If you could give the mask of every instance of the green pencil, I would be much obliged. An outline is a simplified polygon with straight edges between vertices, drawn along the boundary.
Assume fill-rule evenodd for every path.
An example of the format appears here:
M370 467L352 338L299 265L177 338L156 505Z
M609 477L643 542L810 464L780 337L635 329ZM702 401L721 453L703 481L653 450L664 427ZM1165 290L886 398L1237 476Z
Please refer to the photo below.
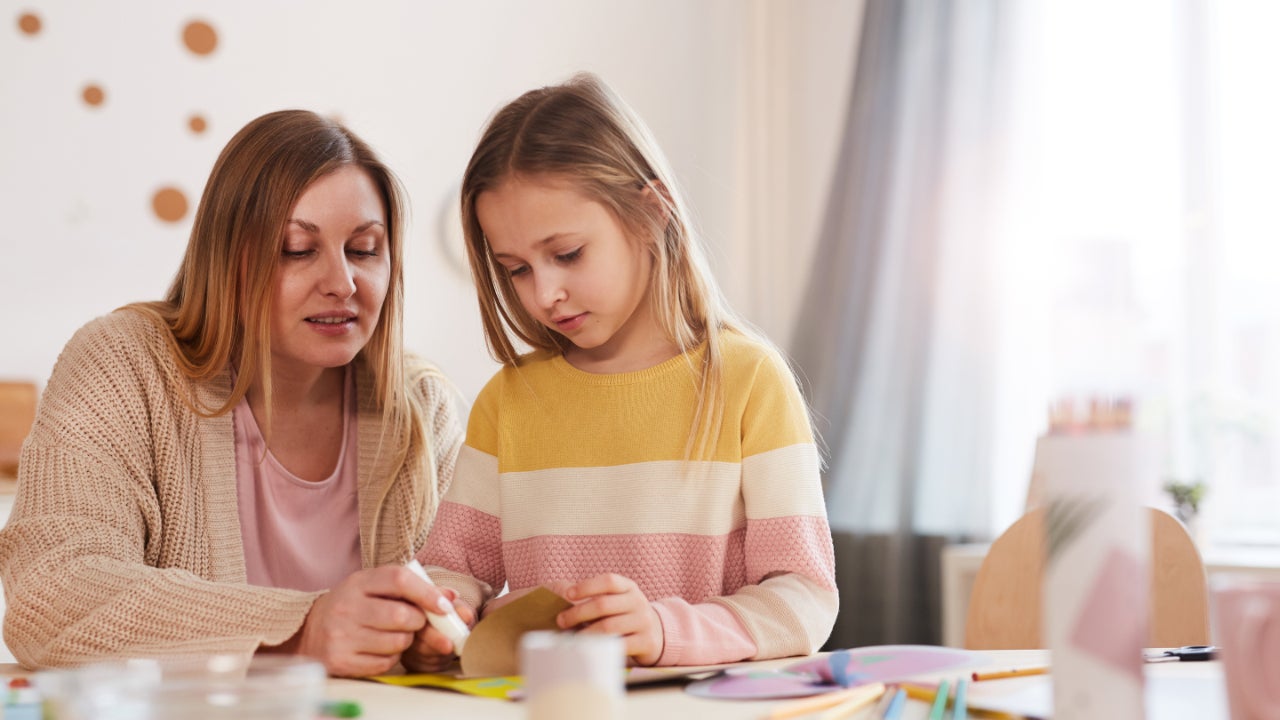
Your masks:
M948 680L941 680L938 685L937 692L929 715L927 720L943 720L944 713L946 708L950 686Z
M349 700L330 700L322 703L319 713L319 717L334 718L359 718L362 714L362 709L358 702Z

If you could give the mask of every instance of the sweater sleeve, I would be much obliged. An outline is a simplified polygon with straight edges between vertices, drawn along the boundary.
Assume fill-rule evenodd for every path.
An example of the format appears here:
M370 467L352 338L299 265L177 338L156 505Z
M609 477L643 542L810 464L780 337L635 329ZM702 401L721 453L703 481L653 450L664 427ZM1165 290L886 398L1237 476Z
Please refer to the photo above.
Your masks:
M22 451L17 497L9 523L0 534L0 575L6 596L4 638L18 660L27 668L59 667L124 656L253 652L260 644L279 644L299 628L317 594L250 586L242 581L228 581L237 568L217 567L208 553L210 538L193 533L194 524L181 521L202 512L186 477L172 477L168 470L190 464L173 460L185 452L181 433L162 430L179 416L194 424L194 414L156 404L152 395L164 382L140 339L106 331L100 322L81 331L65 349L47 385L32 432Z
M459 452L453 481L444 497L425 547L418 557L436 583L454 589L460 597L478 611L506 582L502 551L502 530L500 508L497 414L497 382L496 377L478 396L468 423L467 440Z
M834 575L834 555L820 482L818 453L809 428L806 406L782 359L772 355L757 366L742 415L742 491L746 517L744 548L747 584L734 593L683 607L680 601L664 600L654 604L664 625L664 649L659 665L705 664L808 654L818 650L830 634L839 607ZM726 613L737 619L737 628L726 622ZM711 645L697 638L715 638Z

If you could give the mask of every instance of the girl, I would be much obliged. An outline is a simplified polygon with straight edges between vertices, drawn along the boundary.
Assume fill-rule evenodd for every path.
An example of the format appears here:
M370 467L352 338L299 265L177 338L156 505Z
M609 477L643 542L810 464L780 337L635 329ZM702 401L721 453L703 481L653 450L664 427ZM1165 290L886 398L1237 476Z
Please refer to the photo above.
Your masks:
M729 312L715 286L666 162L642 123L599 79L584 74L565 84L531 91L500 110L485 131L464 175L461 200L468 251L490 349L505 366L482 390L473 409L457 473L421 558L440 585L456 589L463 612L484 612L537 586L550 586L575 604L557 618L560 628L622 635L632 662L644 665L707 664L814 652L830 633L837 609L831 540L819 480L819 462L804 403L784 359ZM452 645L431 628L403 658L410 667L433 670L445 661ZM493 600L505 582L512 592ZM517 342L534 348L522 356Z
M369 675L392 668L443 596L400 566L422 547L441 493L449 484L462 433L450 386L434 368L401 352L403 196L397 181L366 144L344 127L308 112L288 110L259 117L239 132L218 157L197 212L185 258L165 301L131 305L85 325L69 342L53 371L21 457L18 492L10 522L0 535L0 572L7 597L5 640L27 668L68 666L105 658L176 653L296 652L320 658L333 675Z

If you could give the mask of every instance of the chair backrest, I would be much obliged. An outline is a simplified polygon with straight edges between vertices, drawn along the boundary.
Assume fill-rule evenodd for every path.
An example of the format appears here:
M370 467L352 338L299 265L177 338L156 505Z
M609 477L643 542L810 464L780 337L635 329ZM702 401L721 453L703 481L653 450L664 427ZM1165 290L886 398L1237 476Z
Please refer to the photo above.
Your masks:
M0 476L16 474L20 448L34 421L38 396L36 384L28 382L0 382Z
M965 630L965 646L972 649L1031 649L1045 647L1041 635L1042 581L1044 566L1044 509L1027 512L993 543L976 576L969 601ZM1174 647L1209 643L1208 596L1204 565L1192 539L1180 522L1164 511L1149 507L1152 542L1150 560L1152 585L1148 647Z

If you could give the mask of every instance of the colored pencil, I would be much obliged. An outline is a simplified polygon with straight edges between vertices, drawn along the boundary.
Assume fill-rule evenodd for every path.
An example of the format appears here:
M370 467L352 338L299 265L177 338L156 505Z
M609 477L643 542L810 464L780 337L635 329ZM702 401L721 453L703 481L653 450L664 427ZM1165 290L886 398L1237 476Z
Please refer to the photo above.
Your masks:
M968 716L967 709L967 688L969 681L967 678L962 678L957 681L953 706L952 720L967 720Z
M948 700L950 684L948 680L940 680L935 698L927 720L943 720Z
M972 672L972 681L980 681L1047 674L1050 670L1049 666L1035 666L1025 668L986 672Z
M886 709L884 714L881 720L899 720L903 711L906 701L907 694L905 690L900 688L894 696L892 701Z
M829 692L777 707L766 716L768 720L782 720L827 709L840 704L858 695L864 689L861 687Z
M904 691L907 697L911 699L928 703L933 703L939 694L934 687L910 683L900 683L896 686ZM978 708L968 713L971 716L979 717L1002 718L1008 719L1017 717L1007 713L982 709ZM966 701L966 712L967 710L967 699Z
M855 712L879 699L887 690L883 683L874 683L858 687L856 693L843 702L829 709L819 717L819 720L840 720L847 717Z

